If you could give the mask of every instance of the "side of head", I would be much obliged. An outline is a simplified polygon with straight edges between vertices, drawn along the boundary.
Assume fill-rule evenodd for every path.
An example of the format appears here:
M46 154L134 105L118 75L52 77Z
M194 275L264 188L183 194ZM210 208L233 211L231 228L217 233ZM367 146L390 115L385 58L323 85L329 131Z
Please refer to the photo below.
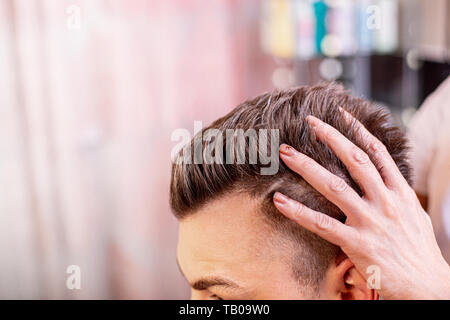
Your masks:
M258 298L262 299L293 298L337 298L341 297L366 298L373 293L365 289L365 282L338 248L287 219L276 209L272 202L273 194L279 191L315 210L325 213L342 221L346 220L344 214L280 161L277 165L277 170L274 174L262 175L260 170L268 164L251 161L250 153L261 145L253 144L250 138L245 140L244 153L245 161L202 163L194 160L174 163L172 169L170 196L171 206L180 223L178 254L179 264L186 277L193 285L193 297L204 298L219 296L226 298ZM353 97L337 84L322 84L266 93L243 103L199 133L187 146L194 151L201 144L200 150L207 150L211 144L219 145L224 154L232 152L237 160L238 149L226 147L226 133L231 130L267 132L274 129L278 131L277 142L271 136L263 142L268 145L264 149L278 160L278 146L283 143L290 145L313 159L334 174L339 176L361 194L360 190L349 174L345 167L327 146L316 140L305 119L308 115L312 115L332 125L358 146L364 148L361 138L353 127L347 123L338 108L342 107L357 119L385 145L404 176L410 183L410 169L407 162L405 137L399 128L393 125L387 112L367 101ZM211 128L221 133L213 140L202 135ZM186 159L185 149L179 152ZM345 281L353 283L349 288ZM352 285L355 290L350 292Z

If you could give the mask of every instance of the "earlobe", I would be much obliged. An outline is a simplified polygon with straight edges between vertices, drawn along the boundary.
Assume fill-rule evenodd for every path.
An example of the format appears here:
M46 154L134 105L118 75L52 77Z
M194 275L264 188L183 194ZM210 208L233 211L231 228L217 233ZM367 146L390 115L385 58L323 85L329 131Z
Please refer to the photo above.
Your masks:
M373 300L377 299L377 295L375 290L369 288L365 279L353 265L348 270L344 276L345 288L341 293L342 300Z
M340 299L345 300L378 300L378 295L375 290L369 288L366 281L356 268L349 258L344 255L336 259L336 263L335 278L337 284L336 287Z

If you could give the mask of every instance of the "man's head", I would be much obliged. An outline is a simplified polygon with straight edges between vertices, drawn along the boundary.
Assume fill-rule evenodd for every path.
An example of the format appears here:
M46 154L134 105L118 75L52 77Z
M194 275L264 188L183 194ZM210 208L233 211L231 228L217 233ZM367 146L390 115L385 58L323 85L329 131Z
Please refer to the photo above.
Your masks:
M366 286L363 278L338 248L287 219L276 209L272 202L273 194L278 191L302 203L310 208L327 214L342 221L346 220L344 214L281 162L276 173L269 175L260 174L264 163L252 161L250 154L262 146L254 144L248 138L243 149L246 155L245 161L202 163L195 161L174 164L172 170L171 188L170 192L172 209L180 221L178 255L180 267L193 288L193 298L221 297L226 299L331 298L368 298L373 294ZM278 141L272 137L262 141L267 145L264 151L273 152L273 144L288 144L316 161L331 172L340 177L361 194L360 189L352 179L345 167L327 146L316 140L305 119L308 115L312 115L332 125L358 146L365 149L361 139L354 127L348 123L337 108L342 107L357 119L385 145L406 179L410 181L410 171L406 158L405 138L401 131L392 124L386 111L364 100L350 96L342 87L334 84L325 84L312 87L303 87L267 93L242 103L227 115L217 120L199 134L214 129L222 134L213 141L215 146L219 145L224 154L232 152L238 154L239 150L227 147L226 132L230 130L278 130ZM188 146L193 151L199 142L204 150L209 150L207 144L212 142L210 138L199 140L197 135Z

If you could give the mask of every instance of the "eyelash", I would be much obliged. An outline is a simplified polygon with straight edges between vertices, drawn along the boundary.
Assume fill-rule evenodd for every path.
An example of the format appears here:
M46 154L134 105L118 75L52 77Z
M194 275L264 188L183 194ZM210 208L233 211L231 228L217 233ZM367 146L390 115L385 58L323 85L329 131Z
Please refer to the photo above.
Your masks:
M210 297L216 300L224 300L224 299L214 294L213 293Z

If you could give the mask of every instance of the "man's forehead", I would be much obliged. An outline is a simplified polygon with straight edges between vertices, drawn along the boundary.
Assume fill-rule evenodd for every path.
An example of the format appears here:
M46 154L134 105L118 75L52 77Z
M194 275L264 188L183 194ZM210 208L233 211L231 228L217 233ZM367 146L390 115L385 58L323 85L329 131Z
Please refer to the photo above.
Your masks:
M184 275L191 284L201 279L218 278L232 279L241 289L249 291L263 293L261 297L282 296L287 293L283 291L284 286L294 286L296 281L292 281L292 271L289 263L293 248L286 244L285 238L264 219L263 213L259 212L260 202L246 195L235 194L218 199L180 222L178 249L178 261ZM290 288L297 293L297 287L295 284L295 290Z
M178 257L183 268L189 268L183 264L195 263L197 267L226 269L232 267L236 270L239 265L246 266L257 263L261 260L267 259L278 251L270 247L271 238L277 236L273 231L272 227L265 222L259 210L259 202L244 194L230 194L209 203L196 212L185 218L180 223L179 232Z
M255 236L259 233L271 230L270 226L266 223L260 210L261 203L259 199L254 198L245 193L240 193L234 192L222 196L207 203L195 212L182 220L180 225L188 225L191 227L196 226L200 228L212 228L226 232L232 231L236 231L248 232Z
M180 238L187 242L195 242L197 248L202 248L202 252L207 247L211 247L214 243L217 251L220 248L226 249L231 246L236 248L236 244L240 244L240 247L250 248L255 248L257 244L267 237L267 235L271 230L270 226L264 221L259 211L259 202L246 194L241 194L233 193L221 197L208 203L198 210L185 218L180 223Z

